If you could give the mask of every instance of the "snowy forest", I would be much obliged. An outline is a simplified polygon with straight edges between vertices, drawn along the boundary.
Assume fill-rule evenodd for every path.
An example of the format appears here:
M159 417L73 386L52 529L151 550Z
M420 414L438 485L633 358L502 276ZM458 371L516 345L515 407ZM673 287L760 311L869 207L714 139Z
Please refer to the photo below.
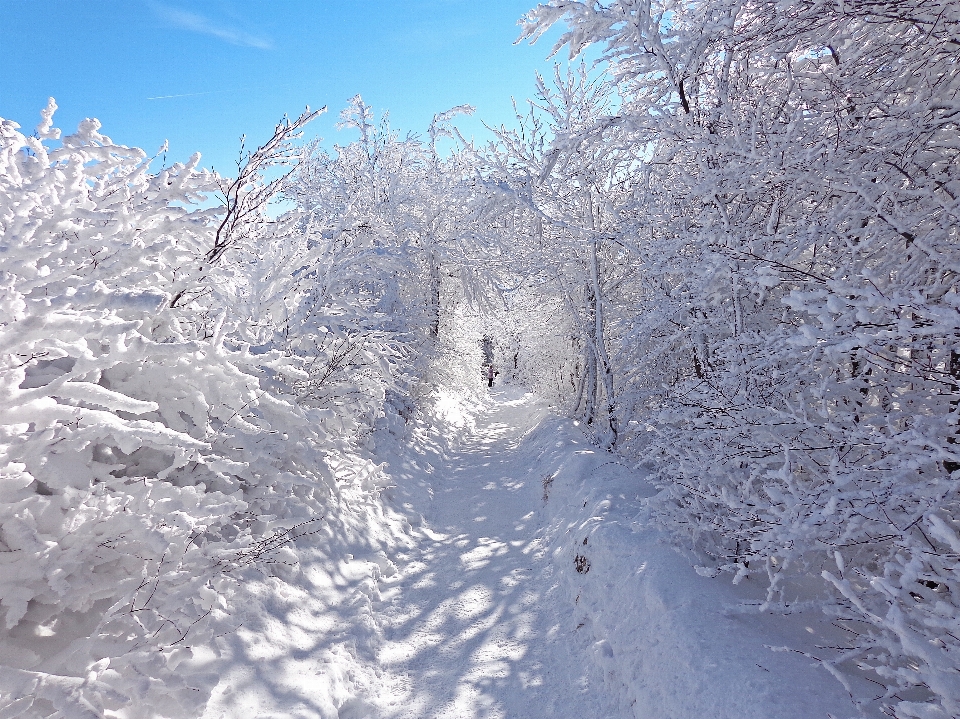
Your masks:
M583 432L599 455L647 473L649 519L705 584L759 588L750 612L780 621L813 615L838 631L831 646L779 648L816 667L850 699L849 717L960 718L960 3L943 0L550 0L522 18L521 40L535 41L552 27L562 28L555 76L532 78L532 96L486 144L466 139L455 125L469 105L440 112L420 135L399 130L358 94L339 114L358 139L331 149L301 137L318 110L282 119L271 138L248 139L231 174L203 169L199 153L183 164L113 142L92 118L61 134L52 98L34 131L0 120L0 717L200 717L217 682L199 660L239 628L237 609L254 576L274 587L296 582L309 551L345 557L353 544L407 529L398 512L405 489L382 480L390 448L415 437L417 424L486 395L485 368L496 367L498 382L524 387ZM369 705L338 702L329 717L378 716ZM577 581L600 577L578 553ZM602 57L595 64L580 59L588 46ZM548 503L552 474L537 489Z

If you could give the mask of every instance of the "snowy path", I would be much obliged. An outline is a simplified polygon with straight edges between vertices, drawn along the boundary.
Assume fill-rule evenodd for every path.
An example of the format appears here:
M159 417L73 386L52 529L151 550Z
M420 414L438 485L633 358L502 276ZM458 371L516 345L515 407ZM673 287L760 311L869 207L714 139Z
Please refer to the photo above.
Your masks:
M535 717L612 717L597 672L578 657L568 637L570 608L543 578L544 566L537 522L543 491L541 479L520 453L520 439L537 418L525 397L508 391L493 393L502 402L480 418L477 427L432 473L433 502L426 512L428 544L398 558L404 569L393 586L380 588L387 601L384 619L386 642L378 658L392 680L386 689L383 716L397 719Z
M839 641L822 615L764 615L743 606L759 603L762 586L701 577L649 522L645 500L654 491L642 476L593 446L571 422L551 417L532 395L508 388L494 391L483 405L460 414L461 423L422 428L411 445L382 448L387 485L375 503L369 498L362 518L330 528L326 538L301 548L301 570L286 578L250 582L240 631L225 638L221 659L192 669L215 672L220 678L203 719L706 719L849 719L857 714L845 690L822 669L795 651L771 652L769 645L809 651Z
M733 587L727 578L712 580L699 575L647 520L645 500L654 491L642 476L593 446L569 421L551 418L532 395L508 388L494 391L471 429L460 429L452 452L426 445L423 455L390 467L399 485L419 481L430 489L407 507L424 514L420 545L395 557L399 572L380 581L383 644L377 658L383 682L372 715L386 719L705 719L822 719L857 714L841 684L797 652L771 652L768 646L785 646L815 653L817 644L838 641L822 616L773 616L736 608L757 603L764 592L759 585Z

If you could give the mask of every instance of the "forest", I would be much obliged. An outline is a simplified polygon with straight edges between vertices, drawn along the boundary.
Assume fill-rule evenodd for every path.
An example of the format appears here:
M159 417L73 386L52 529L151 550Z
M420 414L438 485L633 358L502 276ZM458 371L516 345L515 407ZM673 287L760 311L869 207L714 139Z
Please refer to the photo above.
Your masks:
M877 695L862 711L903 719L960 718L960 4L945 0L549 0L523 17L521 39L533 42L554 25L563 28L554 53L571 61L535 83L534 95L487 144L467 140L455 125L469 105L439 112L423 134L405 134L357 94L339 116L360 138L332 149L302 140L303 129L321 110L282 119L271 138L242 148L232 174L202 169L199 157L169 165L139 149L114 144L93 119L62 135L51 98L34 132L0 120L0 717L200 716L207 696L175 671L195 647L231 630L231 604L250 571L283 578L296 570L299 542L336 542L378 522L379 437L399 437L438 401L438 386L481 385L481 366L492 365L581 426L598 449L651 473L653 520L711 581L760 584L766 597L754 611L786 616L802 611L826 615L846 640L812 658L854 695L850 677L867 677ZM468 335L476 351L466 357L448 351L456 333ZM597 64L579 59L587 47L600 48Z

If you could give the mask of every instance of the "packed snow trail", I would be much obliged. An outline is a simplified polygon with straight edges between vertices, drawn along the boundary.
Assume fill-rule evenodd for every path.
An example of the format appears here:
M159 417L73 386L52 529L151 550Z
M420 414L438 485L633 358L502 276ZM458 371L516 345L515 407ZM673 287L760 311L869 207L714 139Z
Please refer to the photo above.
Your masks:
M425 513L427 543L398 558L404 567L391 591L393 601L385 610L385 644L378 659L394 680L383 697L382 716L398 719L481 717L572 717L616 717L602 686L602 674L578 653L568 637L570 609L561 595L543 583L543 546L538 524L544 490L542 480L521 449L522 439L539 417L529 395L507 389L491 393L497 402L479 417L478 424L430 475L433 499Z
M763 599L762 587L700 576L649 521L646 499L655 493L641 475L595 447L573 422L554 417L531 394L510 387L493 389L478 406L454 401L446 417L416 431L412 442L402 445L384 435L377 443L384 465L380 505L358 493L369 505L354 523L337 526L313 546L300 547L300 571L250 584L241 630L224 639L222 659L191 668L220 674L205 719L638 719L848 719L858 715L847 693L825 670L800 653L840 642L823 616L764 614L748 608Z

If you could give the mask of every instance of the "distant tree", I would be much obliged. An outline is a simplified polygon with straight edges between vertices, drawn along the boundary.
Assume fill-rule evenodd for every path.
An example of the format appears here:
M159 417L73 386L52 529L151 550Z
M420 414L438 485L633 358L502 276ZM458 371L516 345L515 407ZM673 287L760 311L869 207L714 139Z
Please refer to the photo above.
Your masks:
M523 278L541 277L540 291L556 293L566 307L580 360L573 410L590 426L599 418L604 427L602 443L610 449L617 443L619 421L616 373L610 357L611 339L608 334L607 311L623 272L623 248L617 237L623 172L635 161L634 154L623 146L621 128L610 113L614 102L611 86L601 78L591 78L583 65L563 76L557 68L554 88L538 77L536 97L525 114L517 114L519 129L495 128L496 139L481 160L485 173L510 189L506 199L517 216L519 227L511 227L509 233L524 239L512 246L513 270Z

